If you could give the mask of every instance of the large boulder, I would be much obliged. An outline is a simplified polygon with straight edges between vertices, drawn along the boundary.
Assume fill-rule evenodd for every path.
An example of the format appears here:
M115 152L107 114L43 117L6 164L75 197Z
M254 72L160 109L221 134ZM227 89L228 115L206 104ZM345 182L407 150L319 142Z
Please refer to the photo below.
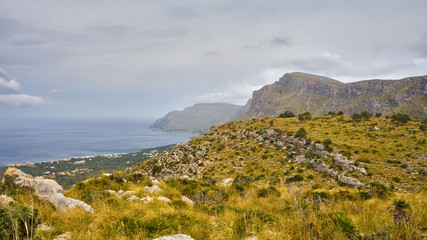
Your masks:
M42 177L34 177L29 174L27 174L16 168L8 168L4 175L4 178L9 177L13 179L14 183L20 186L27 186L33 188L36 195L41 199L46 200L50 202L60 211L65 211L72 208L78 207L87 212L92 213L94 212L91 206L79 200L78 200L64 196L64 192L62 187L55 181L50 179L45 179ZM3 183L5 180L3 178Z

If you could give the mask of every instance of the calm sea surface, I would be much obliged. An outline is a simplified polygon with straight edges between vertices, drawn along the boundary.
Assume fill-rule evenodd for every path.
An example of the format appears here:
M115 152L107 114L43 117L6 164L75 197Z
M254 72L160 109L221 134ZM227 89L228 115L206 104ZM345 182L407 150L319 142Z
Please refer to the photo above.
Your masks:
M0 166L12 163L39 162L49 160L55 160L74 157L99 155L106 153L121 153L134 152L146 148L161 146L189 141L193 134L183 133L160 133L146 128L153 122L145 120L138 121L134 120L110 120L106 121L102 120L80 121L31 121L19 120L21 121L3 122L0 126Z

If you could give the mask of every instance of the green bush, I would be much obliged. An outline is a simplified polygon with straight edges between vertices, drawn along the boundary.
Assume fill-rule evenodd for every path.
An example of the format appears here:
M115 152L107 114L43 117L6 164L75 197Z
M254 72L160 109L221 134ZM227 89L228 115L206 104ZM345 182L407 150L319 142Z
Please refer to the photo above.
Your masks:
M299 181L303 181L304 179L304 177L300 175L299 176L298 174L294 176L287 179L286 178L286 183L289 183Z
M295 135L295 137L300 138L302 138L306 136L307 135L307 131L303 128L300 128Z
M406 123L411 120L409 116L410 115L399 113L395 114L394 114L391 116L392 122L405 123Z
M302 114L300 114L298 115L298 119L301 121L307 120L311 120L312 118L312 116L310 112L306 112Z
M289 111L285 111L285 112L280 114L279 117L280 118L290 118L295 117L295 114L293 112Z

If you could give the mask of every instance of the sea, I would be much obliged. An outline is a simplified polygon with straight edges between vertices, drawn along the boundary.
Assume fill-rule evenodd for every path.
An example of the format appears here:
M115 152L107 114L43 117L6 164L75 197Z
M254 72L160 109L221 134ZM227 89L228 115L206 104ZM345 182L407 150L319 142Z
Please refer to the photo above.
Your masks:
M18 120L3 122L0 126L0 167L12 163L20 163L49 161L75 157L93 156L111 153L127 153L136 152L142 149L162 146L186 142L190 140L194 135L189 133L181 133L161 132L148 129L148 126L154 121L150 120L133 120Z

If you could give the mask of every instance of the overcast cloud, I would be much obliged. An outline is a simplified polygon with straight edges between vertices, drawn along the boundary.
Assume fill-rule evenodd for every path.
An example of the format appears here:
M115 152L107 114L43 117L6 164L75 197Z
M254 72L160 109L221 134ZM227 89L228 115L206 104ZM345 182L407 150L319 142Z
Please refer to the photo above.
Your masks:
M427 5L424 0L402 1L393 0L362 1L311 0L303 1L239 1L235 0L201 1L190 0L178 1L115 1L111 0L99 1L56 1L52 0L30 1L2 0L0 11L0 67L5 70L0 71L0 112L5 115L18 114L13 107L31 106L36 107L47 117L159 117L172 109L180 109L198 102L225 102L244 104L254 90L278 80L286 72L299 71L322 75L346 82L376 78L395 79L410 76L427 74ZM16 117L32 117L36 111L21 111Z

